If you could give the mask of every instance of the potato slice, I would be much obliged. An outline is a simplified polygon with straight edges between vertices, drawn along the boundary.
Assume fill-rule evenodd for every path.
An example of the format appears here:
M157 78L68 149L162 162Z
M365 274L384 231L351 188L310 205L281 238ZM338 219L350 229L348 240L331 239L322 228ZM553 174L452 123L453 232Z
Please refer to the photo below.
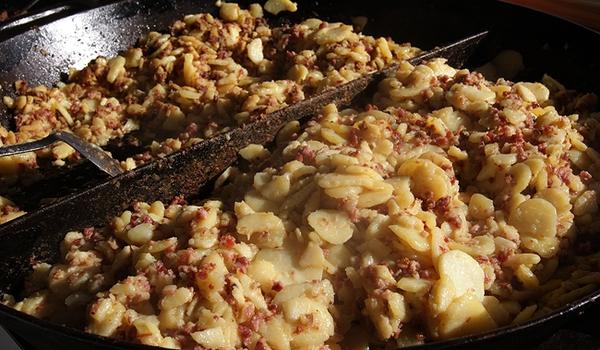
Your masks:
M563 213L571 210L572 206L570 200L568 191L566 191L556 188L548 188L544 190L537 193L536 196L544 199L548 201L555 206L558 213Z
M431 301L430 306L433 312L433 315L436 316L443 312L447 309L454 299L456 295L453 282L445 277L441 277L434 285L431 292Z
M467 294L460 298L456 299L440 317L438 330L440 338L445 339L458 336L477 333L497 327L496 323L490 315L480 300L477 300L473 295Z
M498 299L494 296L485 296L482 303L490 315L494 320L498 326L502 326L508 324L511 319L509 312L504 308Z
M557 211L554 205L545 199L539 198L534 198L525 201L511 212L509 218L509 224L515 227L521 235L531 236L539 238L556 236L557 230Z
M438 260L438 272L442 279L446 279L452 282L457 298L469 293L478 301L483 300L484 294L484 273L476 260L466 253L458 250L451 250L441 255Z
M413 249L418 252L427 252L430 248L428 238L422 235L420 231L410 228L405 227L400 225L390 225L389 227L405 246L407 246Z
M483 194L475 193L471 197L468 208L468 212L471 217L475 219L484 220L493 215L494 211L494 205L492 200L488 198Z
M295 3L290 0L269 0L265 3L264 8L265 10L270 13L276 15L283 11L288 11L293 12L297 11L297 4Z
M247 55L250 60L251 61L256 64L259 64L264 59L263 48L262 42L260 38L256 38L249 42L247 46Z
M309 224L317 233L324 240L332 244L341 244L347 241L352 237L355 227L346 213L336 210L323 209L312 212L307 218Z
M228 345L225 339L223 331L220 327L213 327L215 328L210 328L197 332L191 333L191 336L195 342L201 345L206 348L223 348Z
M432 194L434 201L448 195L451 187L448 177L444 171L430 160L426 159L411 159L402 164L398 170L398 175L410 176L411 182L410 187L413 193L422 198L426 198Z
M128 230L127 234L127 238L128 242L133 244L140 245L148 242L152 239L153 235L153 230L154 228L152 224L148 223L141 223Z
M286 232L283 224L280 218L271 213L254 213L242 217L239 220L236 228L239 233L246 236L254 243L261 248L274 248L282 246Z
M325 266L326 262L323 250L321 248L319 245L313 242L308 242L307 247L302 254L298 262L300 266L305 267L321 267Z
M394 189L392 185L386 183L382 183L384 184L383 189L375 191L370 191L359 195L357 205L360 208L368 208L385 203L391 198Z

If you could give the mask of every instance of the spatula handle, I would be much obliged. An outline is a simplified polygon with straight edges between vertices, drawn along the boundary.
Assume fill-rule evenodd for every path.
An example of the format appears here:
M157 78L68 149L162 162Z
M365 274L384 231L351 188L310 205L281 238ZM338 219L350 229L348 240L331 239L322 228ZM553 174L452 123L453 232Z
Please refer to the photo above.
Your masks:
M44 148L55 142L57 139L52 133L46 137L42 139L30 142L0 147L0 157L14 155L39 150Z

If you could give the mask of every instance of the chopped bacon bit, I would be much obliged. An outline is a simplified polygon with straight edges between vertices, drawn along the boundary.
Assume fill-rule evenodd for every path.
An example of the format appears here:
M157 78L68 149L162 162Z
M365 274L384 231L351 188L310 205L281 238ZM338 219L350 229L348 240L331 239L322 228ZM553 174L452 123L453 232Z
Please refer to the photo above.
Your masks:
M426 127L426 124L424 120L422 119L417 119L415 120L414 121L414 125L415 125L422 128Z
M273 285L272 286L272 290L276 291L277 292L281 291L283 288L283 284L279 281L274 281Z
M84 237L88 240L91 239L94 234L94 227L87 227L83 229L83 233Z
M555 174L567 185L569 185L571 181L570 179L570 175L572 174L570 167L566 166L562 166L564 167L559 167L559 168L555 170Z
M456 228L458 228L460 227L462 223L462 219L457 215L453 213L451 214L449 214L446 218L447 222L452 226Z
M220 246L229 249L233 248L236 242L234 237L228 234L227 235L221 236L219 242Z
M418 261L409 259L408 257L404 257L396 262L397 271L395 271L395 276L411 276L417 278L421 277L420 276L419 272L424 270Z
M171 202L171 205L183 205L187 204L187 202L184 195L178 195L173 198Z
M203 207L199 207L195 214L197 220L203 220L207 218L208 217L208 213Z
M251 329L248 327L244 325L238 325L238 331L243 343L245 346L249 346L249 340L253 333Z
M245 273L250 263L249 259L243 256L239 255L237 255L234 259L233 263L235 268L237 272L241 272Z
M480 264L487 263L489 260L487 256L477 255L474 259Z
M265 345L265 341L262 339L260 339L256 344L254 348L254 350L266 350L269 348Z
M372 282L375 287L375 289L384 289L388 287L389 287L389 283L378 276L376 268L376 265L368 265L365 270L365 274L366 278Z
M507 260L509 256L513 255L513 252L508 250L501 250L496 254L496 258L500 263L504 263Z
M178 261L179 265L189 265L191 261L191 259L195 251L193 247L192 249L191 247L180 252Z
M430 278L433 276L434 276L434 272L430 268L426 268L419 271L419 278L429 279ZM441 251L444 252L448 251L448 248L444 247L440 247Z
M555 127L551 125L544 125L542 128L542 134L547 136L551 136L554 132Z
M357 134L361 131L358 129L352 128L349 134L348 141L348 145L352 147L357 148L360 144L360 136Z
M489 131L484 135L483 140L485 144L494 142L496 138L496 134L492 131Z
M143 203L139 202L136 202L134 203L133 204L133 211L138 212L141 210L142 210L141 204Z
M370 104L370 103L366 105L365 108L366 111L378 110L379 109L376 105L372 104Z
M356 200L351 198L342 198L338 200L338 208L342 210L347 213L349 217L352 222L356 223L360 221L360 216L359 211Z
M466 85L475 86L479 84L484 78L482 74L478 72L470 72L467 74L459 74L453 79L455 79L455 83L462 83Z
M207 279L208 277L208 273L209 273L215 269L216 267L215 263L207 263L202 265L201 265L200 269L196 274L196 278L199 279Z
M260 312L256 312L250 321L250 327L253 331L258 332L260 327L260 324L265 321L266 316L263 312L259 311Z
M400 323L397 329L393 332L392 336L394 339L398 339L402 331L402 327L403 325L404 324Z
M305 314L300 317L300 318L298 323L294 331L295 335L303 332L304 331L313 327L315 323L314 314Z
M534 124L534 119L532 115L528 113L526 119L524 123L527 128L532 128Z
M141 218L141 222L144 223L154 223L154 220L148 215L143 215Z
M186 132L190 135L195 135L197 134L199 129L196 123L192 122L186 128Z
M304 147L301 147L296 155L296 160L300 161L306 164L312 164L314 163L316 154L315 154L314 150L313 150L307 146L302 146Z
M237 303L237 302L233 295L233 292L235 285L229 278L226 278L224 283L223 290L224 298L227 303L231 305L233 305Z
M280 309L279 310L279 305L271 303L269 303L268 306L268 310L275 314L279 313Z
M513 287L510 282L506 281L500 281L498 284L500 287L508 291L512 291L513 289Z
M592 175L587 171L584 170L580 172L579 175L582 180L582 181L587 182L591 180L592 179Z
M180 276L183 278L187 278L189 280L193 280L194 277L198 271L198 268L195 266L185 265L181 265L177 267L179 272L180 272Z
M433 209L438 212L443 213L447 212L449 209L449 205L451 201L451 197L449 196L444 196L435 201L434 207Z
M547 147L546 143L543 142L543 143L538 144L537 147L539 151L540 152L544 154L546 153L546 149Z
M436 203L436 202L433 198L433 194L431 191L427 191L423 196L421 205L423 210L430 210L434 208Z

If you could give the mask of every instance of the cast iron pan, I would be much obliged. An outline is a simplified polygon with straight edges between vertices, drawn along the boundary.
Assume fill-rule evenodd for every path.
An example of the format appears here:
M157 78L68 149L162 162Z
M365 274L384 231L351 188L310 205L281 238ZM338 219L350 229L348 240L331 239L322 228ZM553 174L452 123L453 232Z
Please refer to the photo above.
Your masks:
M542 73L548 72L567 86L584 91L599 91L600 82L590 77L599 76L598 60L589 55L589 48L598 46L600 39L595 34L566 22L530 11L496 3L451 4L445 1L434 1L391 4L384 1L360 1L337 4L331 0L310 5L301 3L301 12L287 19L293 21L315 13L324 19L348 21L350 16L361 15L371 18L366 32L376 35L390 35L399 41L411 41L416 46L427 48L487 29L490 35L467 65L474 67L490 59L501 49L511 48L523 53L528 69L521 79L539 79ZM199 187L236 159L236 150L248 143L265 143L284 121L316 112L320 104L318 100L298 104L258 122L216 137L195 147L91 188L0 227L0 291L18 294L31 261L52 261L57 258L58 244L66 231L100 224L136 200L168 199L175 193L193 194L203 190ZM10 83L16 79L24 79L33 83L52 84L70 65L79 67L98 55L111 55L132 44L141 33L154 29L164 29L172 21L187 13L215 10L211 1L175 0L141 0L115 4L65 18L14 37L0 43L0 94L11 93ZM545 316L517 327L506 327L482 334L457 339L447 342L430 343L418 348L443 348L454 346L501 348L525 348L537 343L600 297L600 291ZM33 318L0 305L0 323L40 349L146 349L150 347L126 343L88 334ZM343 89L332 91L330 96L321 96L319 101L333 100L343 104L355 95L357 86L351 84ZM3 121L10 124L10 117L4 113Z

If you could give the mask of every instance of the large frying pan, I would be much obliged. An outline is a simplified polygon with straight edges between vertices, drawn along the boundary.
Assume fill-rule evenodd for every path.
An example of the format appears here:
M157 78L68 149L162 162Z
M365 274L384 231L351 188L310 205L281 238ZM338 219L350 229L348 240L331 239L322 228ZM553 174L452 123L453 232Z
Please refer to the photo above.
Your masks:
M286 19L297 20L315 13L327 19L348 21L351 16L362 15L371 19L366 31L371 34L391 36L400 41L410 41L416 46L427 48L487 29L491 33L466 65L474 67L492 58L499 50L509 48L519 51L524 55L527 68L521 79L539 79L546 71L568 86L583 91L600 91L600 81L594 78L600 71L598 60L591 56L589 48L598 46L600 39L596 34L561 20L499 3L484 3L458 4L441 0L393 3L382 1L346 1L342 4L326 1L311 5L301 3L301 12ZM197 187L213 177L227 164L235 159L236 149L249 142L266 142L283 120L314 112L315 105L299 104L285 112L277 113L268 119L214 138L190 151L186 151L101 184L0 227L0 292L19 293L30 259L51 261L56 258L58 243L67 230L100 224L135 200L167 199L177 192L191 195L203 191ZM68 17L0 42L0 93L11 93L10 83L16 79L24 79L33 83L54 83L69 66L80 67L96 55L112 55L131 44L143 32L154 29L162 29L185 13L214 10L213 1L173 0L142 0L118 3ZM529 347L550 334L565 322L600 298L600 291L545 316L516 327L507 327L485 333L444 342L427 344L419 348L443 348L459 345L475 348ZM43 349L146 349L150 348L83 333L27 316L0 305L0 323L38 348ZM348 89L331 92L329 97L345 103L354 93ZM10 117L3 113L3 122L10 123Z

